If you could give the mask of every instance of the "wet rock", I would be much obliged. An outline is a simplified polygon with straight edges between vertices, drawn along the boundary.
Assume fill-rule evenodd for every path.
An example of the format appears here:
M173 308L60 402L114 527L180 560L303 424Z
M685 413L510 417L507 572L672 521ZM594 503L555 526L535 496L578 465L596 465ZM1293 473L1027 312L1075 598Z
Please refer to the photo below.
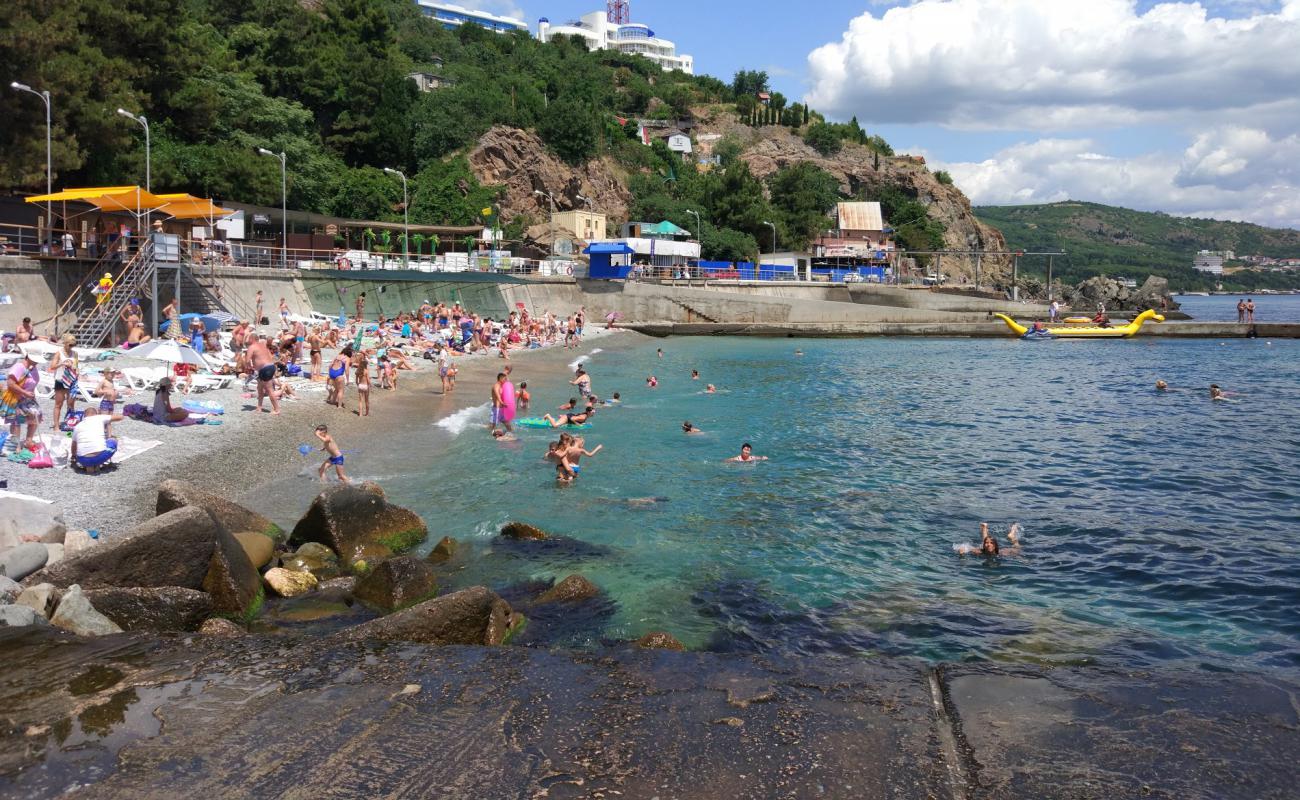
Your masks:
M47 543L45 546L47 550L48 556L46 563L47 567L57 563L65 558L65 548L63 544L53 543Z
M44 544L33 542L26 542L0 554L0 574L16 581L21 581L44 567L49 557L49 553Z
M47 618L37 614L32 608L25 605L14 605L0 605L0 628L7 627L28 627L36 625L49 625Z
M428 535L428 528L420 517L407 509L389 503L382 489L375 483L367 483L334 486L317 496L304 516L294 528L291 538L294 543L315 542L327 545L335 551L344 563L351 565L360 559L375 563L394 554L406 551L423 541Z
M209 566L200 588L212 597L212 611L219 615L251 618L259 611L263 598L260 578L258 572L236 539L221 529L220 533L212 549Z
M318 591L322 592L331 593L341 596L351 596L355 589L357 582L357 578L350 576L344 576L321 581L318 586Z
M113 588L88 590L83 593L95 609L126 631L175 632L196 631L213 612L212 596L204 592L178 587L160 587L156 588Z
M600 594L600 589L593 583L581 575L576 574L568 576L538 597L536 602L540 603L563 602L577 602L595 597Z
M267 565L275 554L275 542L269 537L261 533L248 531L243 531L232 534L238 542L255 569L259 569Z
M412 607L340 632L336 637L348 641L374 640L410 642L435 645L503 645L524 623L523 616L515 613L507 603L489 589L480 586L466 589L418 604Z
M635 646L646 649L662 649L676 651L685 651L685 647L676 638L669 634L664 632L650 632L635 641Z
M58 589L51 584L45 583L25 588L15 601L16 604L28 606L41 616L48 619L54 612L59 602L60 596Z
M458 545L457 540L451 537L444 537L435 546L426 559L431 563L444 563L452 559L455 555Z
M525 523L517 522L510 522L503 526L500 532L501 536L511 539L522 540L544 540L548 538L547 534L543 531L536 527Z
M65 536L64 543L64 557L70 557L98 544L98 540L91 537L88 531L82 530L68 530Z
M37 498L6 492L0 492L0 547L7 541L14 545L25 536L35 536L41 543L62 543L67 529L60 508L56 505Z
M205 621L200 627L198 632L203 635L237 637L245 635L245 629L239 625L227 619L221 618L212 618Z
M20 584L12 579L5 576L0 576L0 605L9 604L15 602L22 592L24 588Z
M95 609L91 603L84 595L80 586L75 584L65 591L50 622L55 626L81 636L92 636L107 635L122 632L122 628Z
M160 516L176 509L186 507L196 507L209 513L219 523L229 531L252 531L262 533L276 542L284 542L286 533L272 521L221 496L204 490L184 481L169 479L160 484L156 504L156 513Z
M324 545L317 542L306 542L299 546L295 552L295 554L303 557L316 559L326 563L331 562L337 562L339 558L335 551Z
M302 623L317 622L349 614L353 609L347 603L321 596L318 592L290 599L272 609L260 622L265 623Z
M356 599L375 609L388 613L412 606L431 597L436 591L434 572L431 567L422 560L411 556L400 556L382 562L357 582L353 593Z
M215 545L222 540L237 551L239 545L205 512L194 507L176 510L142 523L121 536L102 542L32 576L26 581L27 586L45 581L61 587L79 584L86 588L174 586L201 590Z
M308 592L315 588L318 584L317 578L309 572L297 572L282 568L272 568L263 577L265 584L278 596L287 598L299 596Z

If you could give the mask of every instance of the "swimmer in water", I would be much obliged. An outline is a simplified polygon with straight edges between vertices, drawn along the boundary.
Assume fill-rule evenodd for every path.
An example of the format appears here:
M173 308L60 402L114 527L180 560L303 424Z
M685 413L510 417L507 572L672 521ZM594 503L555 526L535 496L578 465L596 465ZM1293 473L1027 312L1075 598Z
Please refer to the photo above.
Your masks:
M716 393L716 387L712 384L708 384L706 387L705 393L712 394Z
M621 403L621 397L619 392L614 392L611 398L608 402L608 404L614 404Z
M657 349L657 356L662 359L663 357L663 352L662 348L658 348L660 349Z
M657 378L652 375L647 378L646 383L648 388L657 388L658 384Z
M692 370L692 380L698 380L699 378L699 374L698 370Z
M1156 390L1163 392L1168 391L1169 388L1167 382L1162 379L1158 379L1155 385Z
M727 459L728 463L745 463L761 461L765 461L769 458L765 456L754 456L752 450L752 445L747 442L742 445L739 456Z
M499 429L492 431L492 435L497 442L511 442L518 441L517 437L512 433Z
M1008 531L1007 538L1011 545L1006 551L1002 551L996 539L990 532L988 523L982 522L980 526L981 542L978 547L967 544L955 545L954 549L959 555L976 554L982 555L987 557L1005 555L1018 555L1020 551L1019 530L1019 523L1013 523Z
M795 356L800 356L804 355L803 351L801 349L797 349L793 352Z
M689 421L684 421L682 425L682 430L684 434L700 434L704 432Z
M1215 401L1226 400L1228 399L1221 388L1216 384L1211 384L1210 389L1210 399Z

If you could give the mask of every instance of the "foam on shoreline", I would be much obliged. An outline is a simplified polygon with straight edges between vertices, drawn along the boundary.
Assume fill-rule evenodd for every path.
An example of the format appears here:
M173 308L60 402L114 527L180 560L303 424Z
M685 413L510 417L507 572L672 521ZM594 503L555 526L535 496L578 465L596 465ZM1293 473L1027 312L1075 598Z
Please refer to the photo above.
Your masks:
M446 430L453 436L457 436L471 425L486 420L490 407L488 403L461 409L437 421L437 426Z

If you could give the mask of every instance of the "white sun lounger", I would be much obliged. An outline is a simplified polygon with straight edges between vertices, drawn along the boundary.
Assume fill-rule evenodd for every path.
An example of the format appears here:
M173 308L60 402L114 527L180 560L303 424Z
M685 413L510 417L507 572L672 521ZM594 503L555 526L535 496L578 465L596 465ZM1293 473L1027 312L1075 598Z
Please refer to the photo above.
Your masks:
M160 381L168 376L169 372L166 367L129 367L121 369L121 373L131 387L139 391L147 391L156 389Z

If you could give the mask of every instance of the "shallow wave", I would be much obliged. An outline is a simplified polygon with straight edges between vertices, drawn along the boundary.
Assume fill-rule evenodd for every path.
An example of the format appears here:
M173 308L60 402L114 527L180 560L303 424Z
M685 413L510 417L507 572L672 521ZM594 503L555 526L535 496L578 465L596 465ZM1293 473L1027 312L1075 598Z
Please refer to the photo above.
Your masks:
M453 436L457 436L472 425L485 422L491 408L489 403L483 405L465 408L439 420L435 425L446 430Z

